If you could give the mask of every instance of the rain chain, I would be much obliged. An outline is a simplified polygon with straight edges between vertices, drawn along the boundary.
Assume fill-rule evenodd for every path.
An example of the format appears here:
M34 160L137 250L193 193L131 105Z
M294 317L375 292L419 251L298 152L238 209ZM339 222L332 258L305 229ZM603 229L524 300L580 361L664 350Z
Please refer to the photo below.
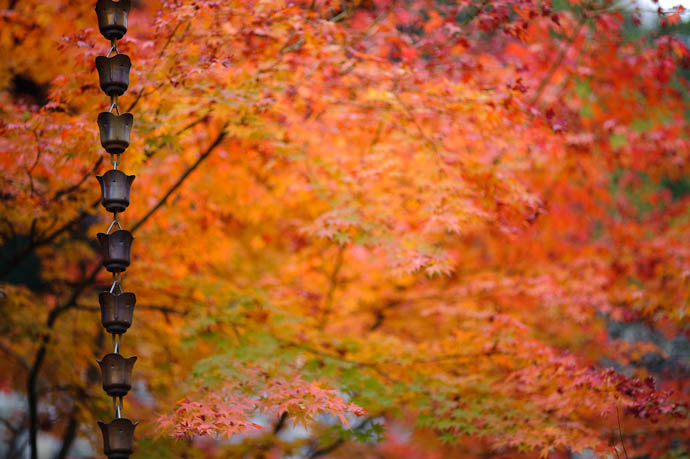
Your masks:
M131 232L123 229L118 216L129 206L130 187L135 177L118 170L121 155L129 147L130 134L133 123L133 115L129 113L121 114L118 106L119 98L128 88L131 62L127 55L118 53L117 42L127 31L130 0L98 0L96 7L100 32L112 44L106 56L97 56L96 61L101 90L111 98L109 110L98 115L97 121L99 128L101 145L110 155L113 168L97 178L100 183L102 195L102 205L113 214L113 219L106 232L97 234L105 269L112 273L113 279L110 289L99 295L102 325L112 336L113 352L105 355L99 363L101 369L103 390L112 398L115 417L110 423L98 422L103 435L104 453L110 459L128 459L133 452L133 435L136 424L122 416L123 398L131 388L131 376L136 357L125 358L120 353L122 337L132 323L136 298L134 294L123 290L122 274L130 264L130 251L133 238Z

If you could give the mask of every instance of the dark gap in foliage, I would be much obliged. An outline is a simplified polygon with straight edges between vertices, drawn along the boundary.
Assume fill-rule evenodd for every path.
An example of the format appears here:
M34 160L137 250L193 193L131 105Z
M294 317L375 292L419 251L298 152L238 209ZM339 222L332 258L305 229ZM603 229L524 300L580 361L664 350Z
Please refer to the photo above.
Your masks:
M15 98L29 105L35 105L40 107L45 106L48 102L48 91L46 85L41 85L31 78L25 75L18 74L13 77L11 84L11 92Z
M41 262L39 257L33 252L13 267L2 280L9 283L17 285L24 285L32 289L42 290L44 286L44 282L41 277ZM14 254L18 253L31 244L30 239L28 235L19 235L6 241L0 248L0 260L6 261L11 260Z

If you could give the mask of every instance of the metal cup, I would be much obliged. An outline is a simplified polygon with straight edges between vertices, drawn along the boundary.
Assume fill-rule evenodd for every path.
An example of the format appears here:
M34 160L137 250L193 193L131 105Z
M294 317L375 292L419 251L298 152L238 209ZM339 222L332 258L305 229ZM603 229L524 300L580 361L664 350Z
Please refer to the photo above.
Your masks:
M114 273L125 271L130 264L130 258L131 244L134 238L128 230L119 230L110 234L102 233L98 233L97 237L100 244L104 267L109 271Z
M109 40L118 39L122 38L127 31L128 23L128 15L130 8L130 0L121 0L117 2L110 0L98 0L95 10L97 14L99 27L101 34Z
M101 112L98 116L97 122L99 127L101 144L108 153L115 154L121 154L126 150L130 142L130 135L133 122L133 115L130 113L125 113L118 116L110 112Z
M128 459L134 450L133 445L134 439L133 435L136 424L125 418L120 418L114 420L107 424L100 421L98 423L103 435L104 447L104 453L111 459Z
M126 54L118 54L112 57L98 56L96 59L96 65L99 75L101 89L109 96L120 96L126 91L129 85L129 74L131 66L131 60Z
M133 322L133 314L136 301L136 297L134 293L128 292L117 294L106 292L102 292L99 296L99 300L102 324L106 331L112 334L122 334L126 332Z
M102 204L108 212L123 212L128 207L129 203L130 187L135 177L134 175L127 176L125 173L119 170L112 169L108 171L102 176L96 176L101 186L102 196Z

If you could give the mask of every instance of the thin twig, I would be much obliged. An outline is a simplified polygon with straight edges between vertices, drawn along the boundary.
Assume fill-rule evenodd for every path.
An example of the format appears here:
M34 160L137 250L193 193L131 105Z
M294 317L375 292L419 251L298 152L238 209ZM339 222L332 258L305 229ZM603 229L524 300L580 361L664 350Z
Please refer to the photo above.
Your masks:
M545 75L540 82L534 95L529 105L533 107L538 101L550 80L564 59L567 52L572 44L578 36L582 28L585 24L588 18L587 16L583 14L580 19L573 33L566 41L564 45L561 49L558 55Z
M73 192L78 190L85 181L95 173L103 162L103 156L100 156L98 160L94 164L90 171L89 171L81 178L79 182L75 184L57 191L53 197L52 196L52 201L56 201L64 195L70 194Z
M208 120L212 112L210 110L200 117L192 121L186 125L174 132L173 136L179 136L188 130L201 123ZM150 150L146 150L144 153L146 157L145 162L155 155L167 142L163 140L156 145L154 149Z
M42 154L42 150L40 144L40 137L35 130L33 132L36 139L37 145L37 151L35 160L33 164L30 168L27 168L27 173L29 180L31 192L32 195L37 195L42 198L42 194L37 192L34 187L33 176L33 172L37 166L40 160Z
M345 442L344 438L340 437L334 441L330 444L316 450L309 454L309 459L313 459L319 457L324 456L334 451L341 446ZM360 431L364 429L368 423L372 422L376 417L374 416L370 416L366 418L352 429L354 431Z
M320 328L323 328L331 312L335 292L337 288L338 280L337 278L341 269L343 262L343 257L345 246L341 244L338 249L334 266L329 278L329 286L326 297L321 320Z
M73 444L77 437L79 423L77 419L77 415L78 411L76 407L75 407L69 417L67 425L64 432L62 436L61 446L59 452L55 455L55 459L64 459L68 457L68 454Z
M284 427L286 425L286 421L289 415L287 411L286 411L281 414L281 415L273 430L274 435L278 434Z
M628 456L627 451L624 444L622 431L619 413L618 405L616 403L616 411L618 426L619 435L621 443L625 456L626 459L628 459Z
M162 57L172 40L177 31L182 23L182 21L179 21L170 34L167 39L164 45L158 55L158 61ZM145 88L142 88L137 95L135 99L126 110L126 112L129 112L135 108L135 107L141 99L143 95ZM156 68L158 63L157 61L149 71L149 76ZM162 86L161 84L148 94L149 95Z
M0 424L3 424L5 427L7 429L13 433L16 434L18 433L20 428L15 426L6 419L0 417Z
M433 149L434 153L438 154L439 152L438 148L435 142L427 135L409 107L400 97L398 93L394 89L393 94L396 100L401 106L404 110L408 117L414 124L420 136L427 142L429 146Z

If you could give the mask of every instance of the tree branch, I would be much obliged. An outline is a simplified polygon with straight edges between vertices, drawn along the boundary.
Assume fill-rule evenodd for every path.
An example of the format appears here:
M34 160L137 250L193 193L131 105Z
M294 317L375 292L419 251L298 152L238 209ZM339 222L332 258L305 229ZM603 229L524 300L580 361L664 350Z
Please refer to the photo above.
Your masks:
M616 411L618 426L619 435L624 454L626 458L627 459L628 459L628 454L626 448L624 444L622 431L619 413L618 405L616 403Z
M324 456L330 453L341 446L344 442L344 438L339 438L332 443L322 448L316 450L308 456L311 459L322 456Z
M564 59L566 54L570 47L577 37L588 18L584 13L578 23L572 35L567 40L549 69L541 81L532 99L529 104L530 106L534 106L539 100L546 86Z
M0 424L3 424L8 430L14 434L16 434L20 431L20 427L16 427L6 419L0 417ZM21 426L21 422L19 425Z
M46 237L35 240L31 239L30 243L20 251L12 255L9 260L0 270L0 279L5 278L20 263L36 249L52 242L59 236L73 227L85 218L89 214L83 210L79 215L51 233ZM65 189L58 191L51 200L55 201L63 195L71 193L79 188L89 176L95 172L102 162L103 158L102 156L94 165L91 173L84 176L80 182ZM208 119L210 115L210 111L200 118L196 119L177 131L174 135L179 135L196 125ZM100 198L89 207L94 209L100 204L101 200ZM149 152L145 152L147 159L152 157L156 150ZM9 220L3 219L11 230L14 234L14 230ZM158 148L163 147L160 143Z
M326 297L320 325L322 329L331 312L335 292L337 288L338 281L337 278L343 263L343 257L345 246L340 244L338 250L335 263L332 271L329 277L329 286Z
M38 431L38 395L36 390L38 375L44 362L51 333L57 319L64 312L76 306L77 300L94 281L102 268L102 264L98 263L91 271L85 280L81 282L75 287L70 296L65 302L56 306L49 312L46 324L47 329L43 336L27 378L27 395L29 415L29 445L31 453L31 459L38 459L37 439ZM167 192L131 229L132 233L146 222L159 208L163 206L172 193L179 188L186 179L212 152L220 144L227 134L225 130L226 123L212 144L200 156L195 163L186 170Z
M159 60L164 54L166 50L170 44L174 36L182 23L180 20L176 25L168 37L164 45L158 55ZM129 112L134 109L143 96L144 88L142 88L137 95L135 99L125 111ZM161 84L148 94L154 93L156 89L158 89L163 86L163 84ZM156 66L155 64L149 71L149 75L155 70Z
M5 459L15 459L24 458L23 451L24 447L22 444L18 447L17 443L23 436L24 426L27 417L23 416L22 417L15 428L6 418L0 418L0 422L12 433L11 437L5 439L5 447L6 451L5 455Z
M345 443L345 440L341 437L334 441L330 444L316 450L309 454L308 458L311 459L318 457L324 456L332 452L338 448ZM360 423L351 430L356 431L360 431L365 428L368 423L375 419L375 417L371 416L366 418Z
M286 421L288 417L288 412L286 411L281 414L281 415L273 430L274 435L278 434L284 427L286 425Z
M208 110L205 114L189 123L176 131L173 135L175 136L179 136L188 130L199 124L208 120L212 112ZM145 162L149 160L152 156L164 146L166 142L163 140L156 145L152 150L145 150L144 154L146 157Z
M57 191L53 197L52 196L52 201L56 201L64 195L70 194L73 192L78 190L85 181L95 173L103 162L103 156L100 156L98 160L94 164L90 171L89 171L81 178L79 182L75 184Z
M227 122L222 128L213 143L209 146L205 152L200 155L196 162L189 167L172 186L164 196L159 200L157 204L152 207L138 222L133 225L130 231L134 232L141 226L161 207L166 203L169 198L182 184L186 179L223 141L227 134L225 130L228 124Z
M78 422L76 418L76 408L70 415L66 429L62 437L62 444L60 449L56 455L54 459L64 459L66 458L77 435Z
M47 236L36 240L32 239L28 245L18 252L12 255L9 261L0 270L0 279L5 277L14 270L19 263L20 263L36 249L52 242L59 236L69 230L84 219L89 214L85 211L82 211L74 218L55 230ZM91 208L95 208L100 202L100 198L92 204Z

